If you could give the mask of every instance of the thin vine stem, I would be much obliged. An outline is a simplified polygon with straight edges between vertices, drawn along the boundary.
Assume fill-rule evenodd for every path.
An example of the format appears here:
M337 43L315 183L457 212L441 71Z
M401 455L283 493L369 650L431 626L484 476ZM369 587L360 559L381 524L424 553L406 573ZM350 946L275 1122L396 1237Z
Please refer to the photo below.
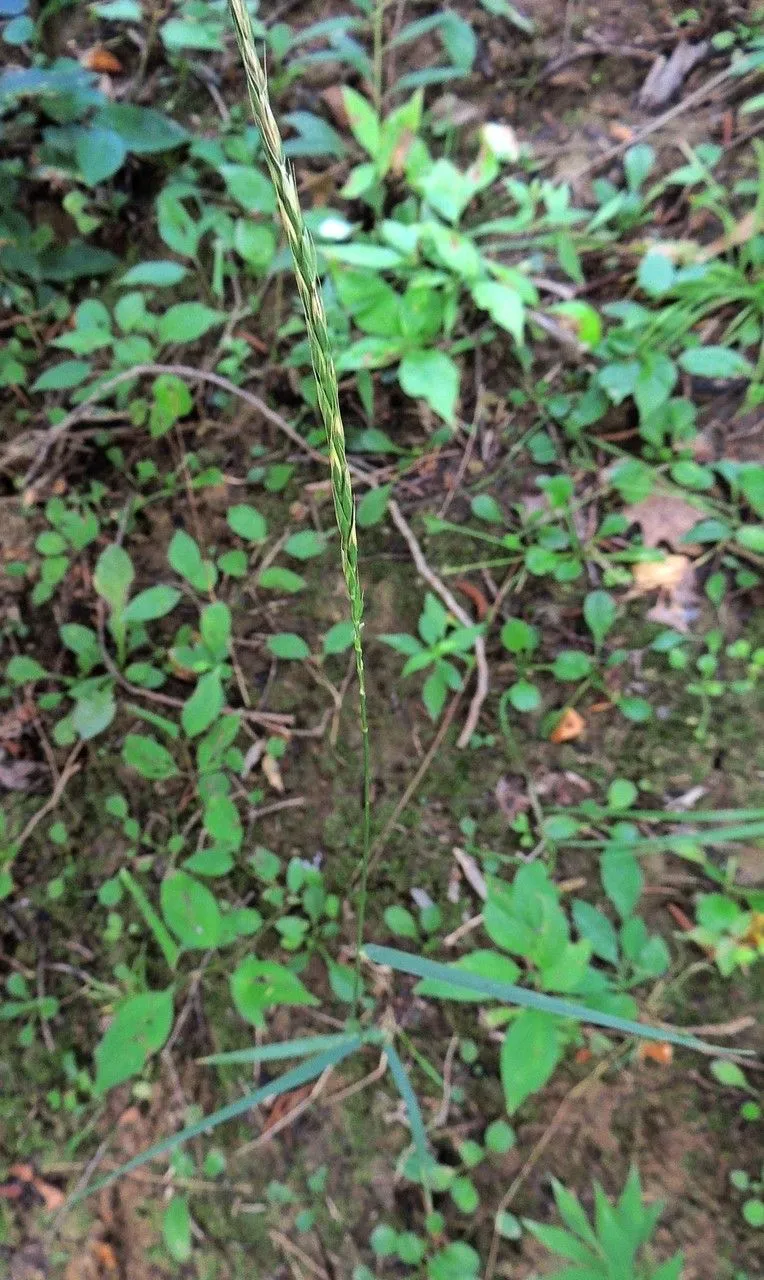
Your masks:
M246 0L228 0L246 78L252 111L261 135L265 161L274 189L279 213L292 255L296 284L305 317L320 414L326 434L336 521L340 537L341 561L351 615L358 686L359 719L362 738L362 859L357 911L355 1010L357 1016L361 989L361 958L364 936L371 834L371 760L362 636L363 598L359 572L355 512L351 475L346 456L345 436L339 401L339 389L318 273L315 249L303 216L293 171L285 158L281 136L270 102L265 72L259 59Z

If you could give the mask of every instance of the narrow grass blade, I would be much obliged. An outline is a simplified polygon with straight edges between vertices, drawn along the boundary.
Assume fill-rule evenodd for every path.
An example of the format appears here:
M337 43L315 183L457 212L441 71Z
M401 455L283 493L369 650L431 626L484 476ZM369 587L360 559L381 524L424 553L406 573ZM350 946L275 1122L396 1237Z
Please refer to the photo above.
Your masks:
M391 1074L407 1111L411 1133L419 1164L423 1184L427 1189L427 1173L429 1152L427 1135L419 1103L402 1060L391 1043L385 1043L385 1050Z
M69 1204L73 1205L129 1173L153 1160L166 1155L185 1143L245 1113L263 1101L285 1094L317 1078L328 1068L335 1066L361 1046L362 1042L358 1035L327 1051L316 1055L283 1075L190 1126L150 1147L122 1165L104 1178L80 1190L70 1199Z
M665 835L646 836L624 844L631 852L645 852L667 848L679 841L687 841L704 846L708 845L712 846L758 839L764 836L764 821L747 824L700 830L686 830ZM605 844L617 844L611 837L602 837L598 839L580 840L572 840L561 839L555 843L569 847L600 847Z
M690 826L715 822L727 822L739 824L764 821L764 809L760 808L750 809L728 809L687 811L631 810L619 816L634 822L661 822L680 823ZM574 812L569 809L561 809L556 812L567 813Z
M374 962L423 979L432 979L479 993L485 997L603 1027L628 1035L656 1041L661 1041L710 1055L728 1055L731 1049L713 1045L692 1037L594 1010L583 1005L470 973L392 948L368 944L364 953Z
M293 1057L303 1057L324 1052L341 1044L360 1041L360 1037L351 1033L339 1033L329 1035L301 1038L278 1043L256 1046L212 1055L198 1059L201 1064L210 1065L231 1065L269 1061L276 1061Z
M119 877L133 899L144 921L152 934L168 965L173 971L176 967L181 953L181 948L177 945L141 887L128 869L122 868L119 872Z

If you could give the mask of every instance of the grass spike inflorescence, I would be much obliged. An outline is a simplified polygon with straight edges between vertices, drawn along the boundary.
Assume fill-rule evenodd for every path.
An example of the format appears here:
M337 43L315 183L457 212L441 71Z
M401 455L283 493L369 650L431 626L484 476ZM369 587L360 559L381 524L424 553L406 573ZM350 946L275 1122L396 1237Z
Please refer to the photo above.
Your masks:
M296 284L305 316L320 413L326 433L336 520L340 536L342 567L350 606L359 692L359 715L363 747L363 844L361 883L359 892L357 953L359 965L363 937L370 842L370 753L362 640L363 600L359 570L354 500L350 473L346 457L345 437L339 401L338 385L318 273L315 249L302 213L294 174L285 157L279 129L270 104L266 75L257 53L254 35L245 0L228 0L246 77L253 114L261 135L266 163L275 192L279 212L292 254Z

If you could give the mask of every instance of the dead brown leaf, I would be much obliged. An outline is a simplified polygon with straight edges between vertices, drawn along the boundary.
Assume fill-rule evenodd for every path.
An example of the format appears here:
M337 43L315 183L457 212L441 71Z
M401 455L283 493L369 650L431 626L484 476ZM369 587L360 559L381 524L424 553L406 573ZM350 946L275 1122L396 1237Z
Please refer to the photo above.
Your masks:
M509 776L503 775L497 782L494 793L497 804L501 812L511 824L520 813L527 811L530 806L530 801L526 787L525 779L518 775Z
M19 759L7 764L0 762L0 788L10 791L28 792L38 790L44 778L48 771L46 766L30 760Z
M329 85L320 92L319 96L328 109L334 123L344 132L350 131L350 121L346 107L341 85Z
M263 757L261 763L261 767L270 786L279 793L283 793L284 789L284 784L278 762L274 757L266 753Z
M680 497L656 494L651 496L639 503L624 508L623 513L627 520L641 526L644 546L657 547L663 543L677 551L697 553L698 549L681 540L702 519L702 511Z
M667 1066L671 1065L673 1058L673 1050L671 1045L667 1043L646 1040L640 1043L638 1050L638 1056L641 1061L651 1061L663 1066Z
M646 562L633 565L632 572L634 585L627 594L626 599L640 596L655 591L659 592L659 599L646 614L649 620L685 633L689 631L690 625L698 613L699 601L695 571L688 557L681 555L667 555L660 561Z
M560 744L577 739L584 733L586 727L584 719L576 709L568 707L564 709L554 728L550 734L549 740L555 744Z

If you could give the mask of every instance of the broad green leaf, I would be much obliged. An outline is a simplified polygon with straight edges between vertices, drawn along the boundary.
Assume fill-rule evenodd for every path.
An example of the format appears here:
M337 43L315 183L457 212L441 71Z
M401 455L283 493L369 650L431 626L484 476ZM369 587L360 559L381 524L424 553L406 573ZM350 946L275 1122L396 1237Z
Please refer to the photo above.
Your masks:
M90 376L92 365L88 362L74 359L63 361L45 370L30 387L31 392L42 391L68 390L78 386Z
M187 302L176 304L168 309L158 320L157 335L161 344L180 344L194 342L214 327L220 325L225 319L225 313L207 306L199 302Z
M216 601L203 608L200 618L200 629L201 637L207 649L215 661L222 661L228 654L230 646L232 628L232 621L229 607L223 601Z
M454 420L454 415L459 393L459 370L454 360L444 352L431 349L410 351L404 356L399 369L399 381L406 395L423 398L438 415L450 425Z
M436 669L428 677L422 689L422 698L428 713L433 721L437 721L443 710L448 693L448 687L440 670Z
M278 566L269 566L259 573L257 581L259 586L264 589L291 594L301 591L306 585L305 579L300 575L287 568Z
M161 238L170 249L184 257L193 258L196 252L203 227L191 217L178 194L170 188L165 188L159 194L156 205L158 230Z
M174 1194L165 1209L162 1220L162 1231L165 1244L172 1258L179 1263L185 1263L190 1259L192 1252L191 1220L187 1197Z
M627 848L612 847L604 850L601 860L601 877L604 890L610 900L616 908L621 918L625 919L631 915L641 894L643 886L643 875L636 857Z
M368 491L358 504L356 516L359 528L369 528L379 523L385 516L392 488L391 483Z
M172 374L163 374L153 382L153 399L149 416L149 425L152 438L158 438L166 434L177 421L190 413L193 408L193 400L189 389L181 379Z
M610 810L620 811L629 809L638 798L638 791L636 787L629 779L617 778L609 785L607 796L607 805Z
M614 624L617 611L615 602L608 592L601 590L594 590L585 597L583 609L585 621L595 641L595 645L599 648Z
M414 916L408 909L399 904L393 904L385 909L383 916L384 922L392 933L400 937L406 937L414 940L419 937L419 929Z
M101 1095L116 1085L138 1074L143 1068L149 1056L159 1050L167 1039L172 1025L173 1013L173 991L169 989L141 994L124 1001L119 1007L110 1025L95 1051L95 1092Z
M141 592L130 600L124 610L124 620L133 623L143 622L161 618L167 615L175 606L181 598L181 592L175 588L158 584Z
M205 805L203 816L203 826L210 836L223 848L236 851L241 847L243 840L243 831L237 807L229 795L216 793L209 797Z
M139 155L154 154L175 148L187 139L188 133L184 128L162 113L153 109L126 103L111 103L96 112L93 122L94 127L109 129L119 134L128 150Z
M752 376L752 367L750 362L734 349L721 346L700 346L684 351L679 358L679 365L687 372L694 376L725 379Z
M350 243L346 244L322 244L319 249L328 260L373 271L382 271L399 267L403 261L401 254L389 247L371 243Z
M476 518L488 523L502 525L506 523L504 513L495 498L488 494L478 494L471 500L471 512Z
M652 249L644 257L640 263L637 274L637 281L643 291L654 297L658 297L671 288L676 273L674 265L669 256L658 249Z
M324 535L312 530L304 530L291 535L287 540L284 546L285 553L299 560L304 561L322 554L326 548L326 539Z
M222 712L225 701L225 697L220 672L217 668L201 675L193 692L184 704L181 713L181 721L184 731L192 738L206 731Z
M71 723L81 739L86 742L101 733L112 721L116 713L116 704L111 680L107 686L91 690L87 696L77 699L71 715Z
M186 948L195 949L208 949L216 947L219 943L222 929L222 918L216 899L208 888L184 871L177 871L163 880L160 893L161 906L165 921Z
M572 906L573 920L580 935L590 943L594 955L610 964L617 965L619 956L617 934L611 921L597 908L588 902L576 899Z
M526 1010L518 1015L505 1036L500 1055L500 1072L508 1114L512 1115L527 1098L546 1084L561 1059L562 1054L558 1021L549 1014L536 1010Z
M743 469L738 473L737 481L746 500L758 516L764 517L764 466L754 465Z
M187 274L187 268L182 265L171 260L156 260L138 263L127 271L119 280L120 287L150 286L161 287L171 287L181 282Z
M333 625L324 636L322 645L324 654L328 656L344 653L354 644L354 629L351 620L343 620Z
M232 531L247 541L256 542L264 541L267 536L267 524L265 518L253 507L247 504L239 504L229 508L227 514L227 522Z
M234 164L222 165L220 172L230 193L239 204L250 213L256 212L268 214L275 212L276 204L273 188L268 178L256 167Z
M499 325L511 334L520 346L523 341L525 314L525 307L520 294L506 285L491 281L482 281L472 287L472 295L476 305L481 309L487 311L495 323Z
M248 957L241 961L231 976L230 983L232 997L235 1005L242 1017L255 1026L264 1026L266 1009L282 1005L307 1005L316 1006L320 1003L307 989L298 976L285 966L269 961L260 961L253 957Z
M79 129L76 136L75 153L80 174L88 186L94 186L106 180L119 170L127 155L127 147L122 136L112 129L93 127Z
M275 234L270 226L238 218L234 230L234 247L241 258L256 270L265 271L269 268L276 252L277 244Z
M539 643L539 634L537 629L520 618L510 618L504 624L501 631L501 641L505 648L513 654L530 654L536 649Z
M751 1089L744 1073L738 1065L732 1062L720 1060L711 1064L711 1071L718 1082L726 1086L746 1090Z
M155 781L168 779L177 775L179 770L172 756L154 737L130 733L125 739L122 751L122 760L128 766L133 768L145 778Z
M344 85L342 91L343 102L352 133L359 144L372 158L376 157L380 149L381 133L379 117L373 107L356 90Z
M310 649L304 640L297 634L284 632L273 635L268 638L267 647L274 656L281 659L302 661L310 657Z
M46 678L48 674L44 667L35 659L25 655L14 655L8 662L5 669L5 677L13 684L19 685L26 683L32 683Z
M430 1259L427 1265L427 1280L477 1280L480 1267L480 1256L472 1246L462 1241L455 1241L438 1250L437 1254Z
M134 578L134 571L131 559L125 550L118 544L110 544L101 554L97 562L93 578L95 590L108 604L113 613L123 613L125 607L130 586Z
M552 668L552 672L556 679L564 681L579 681L588 676L592 669L592 661L588 654L577 650L565 650L557 655Z
M174 534L168 548L168 561L171 567L186 580L193 585L197 584L203 565L202 556L197 543L185 530L179 529Z
M513 684L508 691L509 699L515 709L522 713L527 713L538 709L541 704L541 695L539 689L527 680L520 680Z
M161 25L161 39L169 53L177 53L187 50L214 53L220 49L221 41L221 33L219 24L196 20L190 17L185 19L181 18L170 18Z

